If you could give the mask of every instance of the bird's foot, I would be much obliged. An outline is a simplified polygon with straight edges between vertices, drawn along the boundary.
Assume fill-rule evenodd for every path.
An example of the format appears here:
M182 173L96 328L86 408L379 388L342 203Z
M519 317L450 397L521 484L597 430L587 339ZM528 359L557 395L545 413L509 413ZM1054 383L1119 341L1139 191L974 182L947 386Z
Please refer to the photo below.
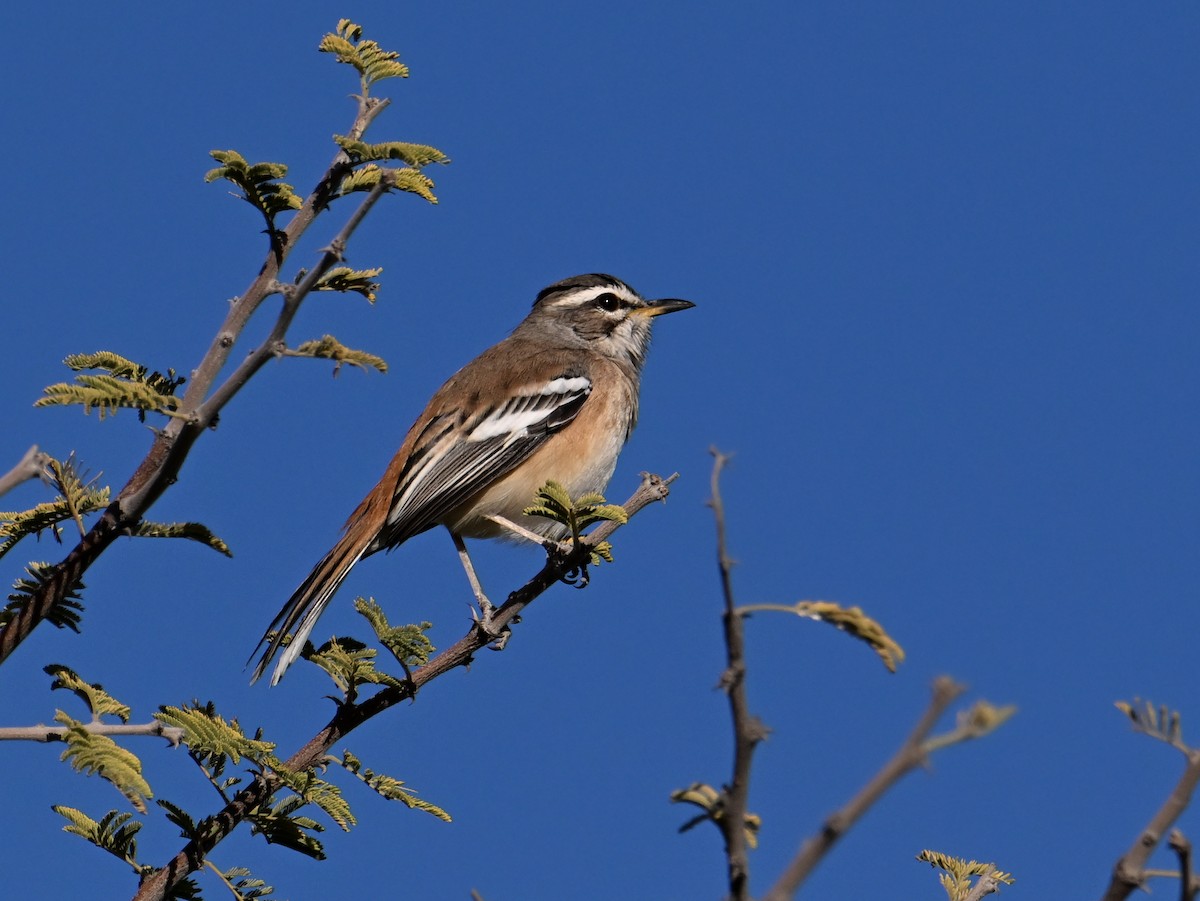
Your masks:
M551 564L556 569L560 581L570 586L582 589L589 585L590 579L587 562L575 562L572 558L576 556L576 544L569 541L562 542L545 542L544 546L546 550Z
M487 646L494 650L503 650L511 635L511 629L507 623L497 628L494 624L496 609L486 596L481 593L475 597L479 608L472 608L472 617L476 627L488 641Z

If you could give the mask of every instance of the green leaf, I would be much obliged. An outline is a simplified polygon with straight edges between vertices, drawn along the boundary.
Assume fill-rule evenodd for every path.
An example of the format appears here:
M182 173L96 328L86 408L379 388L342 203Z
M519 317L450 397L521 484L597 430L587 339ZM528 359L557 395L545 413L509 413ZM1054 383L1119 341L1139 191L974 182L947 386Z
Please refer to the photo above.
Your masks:
M940 881L950 901L963 901L971 894L973 887L970 879L975 878L989 877L999 883L1011 886L1015 881L1012 874L1000 871L992 864L966 860L930 850L924 850L916 856L916 860L929 863L933 868L943 870Z
M353 164L389 160L399 160L414 168L432 164L447 164L451 161L443 152L429 145L395 141L393 142L369 143L342 135L333 135L334 142L346 152Z
M386 374L388 368L387 363L382 358L366 352L346 347L330 335L325 335L322 339L305 342L294 349L288 351L286 355L330 359L336 361L335 376L343 364L353 365L363 370L373 368Z
M5 627L31 603L33 596L53 573L55 566L46 562L32 562L26 565L27 578L20 578L14 582L14 591L8 595L8 603L0 612L0 629ZM83 609L79 593L85 587L81 580L76 580L65 592L61 600L55 602L46 613L46 620L58 628L68 628L78 633L81 620L80 614Z
M264 880L253 877L249 869L242 867L235 867L223 872L219 871L210 861L206 861L206 865L216 872L238 901L268 901L269 897L275 891L274 887L267 884Z
M349 174L341 183L338 191L343 195L358 191L368 191L374 188L381 180L385 180L391 189L417 194L433 205L439 202L433 192L434 182L418 170L411 168L382 168L371 162Z
M189 522L163 523L147 521L141 521L133 534L139 537L168 538L183 538L199 542L229 557L233 556L227 544L201 523Z
M62 805L54 805L51 809L69 821L62 831L79 836L96 846L125 861L140 875L151 869L138 863L136 857L136 835L143 825L140 821L132 821L132 813L110 810L98 822L77 809Z
M374 791L386 799L398 801L410 808L428 813L446 822L451 822L452 818L446 811L438 806L419 798L399 780L384 774L378 774L369 769L363 768L359 759L349 751L344 750L341 765Z
M179 401L176 397L162 394L154 387L143 383L130 381L107 375L78 375L74 384L63 383L47 386L44 390L45 396L35 401L34 407L43 407L61 405L83 405L85 415L96 409L101 420L121 408L137 409L143 420L145 412L153 412L168 416L175 416Z
M110 498L109 487L98 488L95 484L98 476L85 482L85 477L79 470L72 453L64 462L51 458L44 470L44 476L60 493L55 499L24 511L0 512L0 558L23 538L47 530L55 540L61 543L61 530L58 524L71 519L76 523L81 535L86 531L82 516L107 508Z
M190 841L197 839L201 832L191 815L177 805L164 799L158 799L155 803L166 812L167 819L179 828L181 836Z
M211 759L218 756L226 757L236 764L244 757L261 765L266 761L273 761L272 753L275 747L275 743L247 737L236 720L228 722L217 714L211 702L203 707L194 702L186 707L163 706L153 716L165 724L183 729L185 734L184 743L204 759Z
M359 72L363 96L367 96L371 85L380 80L397 77L404 78L409 76L408 68L398 61L399 53L382 50L375 41L362 40L362 28L346 19L340 19L335 33L325 35L318 47L319 51L334 54L338 62L352 66Z
M406 669L421 666L426 664L436 649L426 635L427 630L432 629L432 623L425 622L397 627L391 627L382 609L374 599L358 597L354 603L355 610L368 621L380 642L387 648Z
M94 719L107 715L115 716L123 722L128 722L131 712L130 707L118 701L104 691L99 683L88 683L67 666L52 664L42 668L49 675L55 677L51 685L52 690L66 690L72 692L84 702Z
M322 843L312 833L324 832L324 826L308 817L294 815L295 811L304 806L307 802L299 796L289 796L273 806L263 805L247 813L247 820L250 824L252 834L261 834L269 843L278 844L318 860L325 859Z
M135 754L118 745L108 736L87 731L83 723L75 720L60 710L56 712L55 720L67 728L63 737L68 746L60 757L77 771L89 775L95 773L117 788L139 812L146 813L145 799L153 794L142 775L142 764Z
M588 493L573 501L564 487L551 479L535 495L534 504L523 510L524 515L548 518L565 526L570 530L573 540L578 541L583 530L598 522L613 521L623 524L628 521L628 514L622 506L606 504L603 496L597 493ZM605 552L592 555L611 562L611 546Z
M347 267L335 267L322 276L313 289L319 291L333 291L345 293L358 293L374 304L380 285L375 279L383 272L382 267L362 270L354 270Z
M286 176L289 167L280 163L262 163L250 164L235 150L212 150L209 155L221 165L208 171L203 178L209 183L222 178L239 188L238 196L260 211L267 223L268 231L275 232L275 217L284 212L298 210L304 203L291 186L278 180Z
M340 691L349 698L354 696L360 686L367 684L380 684L395 687L403 687L404 681L375 669L374 661L378 652L351 638L341 637L331 639L307 657L310 662L318 666L328 674Z

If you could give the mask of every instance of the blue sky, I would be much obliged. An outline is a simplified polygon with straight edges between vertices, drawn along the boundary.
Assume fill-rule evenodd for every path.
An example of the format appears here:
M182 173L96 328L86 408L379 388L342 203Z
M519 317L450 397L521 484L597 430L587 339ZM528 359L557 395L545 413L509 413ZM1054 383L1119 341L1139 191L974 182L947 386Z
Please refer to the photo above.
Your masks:
M946 752L887 797L826 861L807 889L813 898L938 897L934 874L911 858L923 848L995 862L1019 878L1012 897L1098 896L1112 866L1180 775L1179 755L1128 730L1111 703L1139 696L1179 708L1194 742L1198 561L1197 288L1200 14L1193 4L667 4L292 4L225 12L144 5L81 8L7 46L0 81L10 165L0 236L7 262L0 469L36 443L122 484L150 445L150 432L127 412L108 420L30 406L69 353L111 349L157 368L191 369L263 255L254 211L202 181L212 147L288 163L299 190L314 183L352 117L353 76L313 48L346 15L411 65L412 78L381 86L395 100L370 137L434 143L454 160L436 172L439 207L403 195L384 202L353 240L350 264L385 267L378 305L335 296L311 299L291 332L297 341L327 333L389 359L386 377L292 359L268 366L202 440L153 518L203 520L234 548L232 561L185 542L120 541L88 575L83 636L41 628L3 668L2 724L46 722L71 700L50 694L42 665L65 662L148 716L158 704L205 698L292 750L327 719L324 676L301 666L277 689L247 685L242 665L267 623L377 477L430 393L457 367L509 332L541 286L578 272L611 271L648 295L692 298L697 309L659 323L642 390L642 424L624 453L609 495L622 501L644 470L682 473L669 502L639 515L584 593L557 587L530 610L507 650L443 679L346 742L370 767L397 775L457 818L451 826L352 791L361 825L348 837L329 831L323 864L239 836L216 851L219 866L248 865L294 901L341 896L504 899L721 898L724 872L716 830L674 834L689 813L666 803L672 788L728 778L730 741L724 698L713 690L723 659L708 482L711 444L736 455L723 481L739 601L822 599L860 605L883 622L909 655L893 677L861 646L821 625L763 615L748 624L751 706L774 730L758 753L751 807L765 820L752 883L762 893L808 834L892 753L923 708L932 678L946 672L1021 714L992 738ZM8 745L4 869L12 896L125 898L134 882L116 861L59 831L54 802L101 814L121 798L57 763L58 747ZM449 540L433 532L359 566L317 632L363 632L349 606L354 594L374 594L397 620L433 619L441 646L465 629L469 596ZM183 754L136 742L157 793L204 815L215 808ZM540 563L531 549L479 547L476 559L494 596L522 583ZM180 843L161 818L142 831L144 859L163 862ZM24 560L64 553L44 540L4 559L10 581ZM333 216L292 259L303 266L341 221ZM33 506L44 494L27 484L2 505Z

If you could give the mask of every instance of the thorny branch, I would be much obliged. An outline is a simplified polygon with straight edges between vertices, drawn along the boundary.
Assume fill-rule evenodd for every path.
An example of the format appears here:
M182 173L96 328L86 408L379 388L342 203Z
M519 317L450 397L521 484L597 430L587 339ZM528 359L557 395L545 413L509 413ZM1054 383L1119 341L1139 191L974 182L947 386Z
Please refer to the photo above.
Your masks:
M167 726L157 720L142 724L111 723L95 722L83 723L79 727L90 733L108 736L148 736L165 738L171 746L178 746L184 738L184 731L177 727ZM59 725L40 725L21 727L0 727L0 741L27 741L44 742L63 741L65 734L69 731L68 727Z
M215 423L217 415L257 370L280 351L288 325L316 280L341 260L342 251L365 213L387 189L382 184L368 194L305 280L286 291L283 308L269 337L213 392L213 388L243 330L264 301L279 290L278 276L287 257L319 213L329 205L343 179L353 170L349 155L339 149L326 173L281 233L275 237L261 269L241 297L236 299L199 365L194 371L177 413L157 435L147 455L107 509L64 560L54 567L23 609L0 631L0 663L6 660L117 537L130 534L157 499L175 481L196 439ZM387 104L386 100L360 96L358 111L349 136L358 139Z
M403 701L412 698L427 683L449 671L472 662L474 654L494 640L494 630L506 627L534 600L562 578L563 573L590 560L591 548L611 535L621 524L610 521L600 524L566 555L549 557L540 571L524 585L511 593L503 605L494 611L486 631L477 623L459 640L412 673L404 686L387 688L359 702L342 704L328 723L285 762L288 770L303 771L322 762L335 744L364 722ZM274 774L259 774L211 819L212 825L201 837L190 841L168 864L145 879L133 901L162 901L170 889L203 864L209 852L279 788L282 783ZM666 479L644 472L641 485L624 505L629 518L654 501L665 499L677 474Z
M0 497L24 482L40 476L45 466L51 459L50 455L40 451L36 444L28 449L18 463L8 472L0 476Z
M721 802L722 816L715 821L724 836L730 896L735 901L746 901L749 897L749 873L748 844L745 830L752 759L755 748L766 736L768 730L760 720L750 713L745 684L746 670L744 651L744 620L736 608L732 584L733 561L728 553L724 509L719 487L720 474L730 458L712 447L714 462L711 478L711 506L716 524L718 565L724 602L723 621L727 666L721 677L721 686L729 699L734 737L733 769L730 783L723 788Z
M1108 886L1103 896L1103 901L1120 901L1130 896L1134 890L1143 887L1149 873L1146 868L1149 857L1189 804L1193 793L1200 779L1200 749L1189 749L1186 753L1187 764L1181 777L1165 801L1127 851L1116 863ZM1193 890L1188 879L1183 884L1183 897L1188 898L1187 891Z
M951 704L966 689L946 676L940 676L933 684L930 704L900 749L868 783L844 806L827 818L820 831L806 840L775 884L764 897L762 901L788 901L834 845L880 797L905 775L914 769L925 765L929 754L935 748L950 743L948 736L955 736L958 742L975 736L968 725L961 724L947 736L930 737L933 728Z

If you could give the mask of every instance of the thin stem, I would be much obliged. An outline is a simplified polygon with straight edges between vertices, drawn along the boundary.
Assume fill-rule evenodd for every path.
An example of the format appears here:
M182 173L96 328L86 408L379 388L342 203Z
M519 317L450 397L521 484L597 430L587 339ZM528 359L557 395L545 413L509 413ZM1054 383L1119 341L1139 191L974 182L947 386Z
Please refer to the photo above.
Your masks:
M1120 901L1142 886L1146 878L1146 865L1152 853L1188 805L1200 778L1200 749L1192 749L1186 753L1187 764L1184 772L1168 797L1127 851L1116 863L1110 882L1103 896L1104 901Z
M764 897L762 901L786 901L794 896L800 886L834 845L872 805L907 773L925 764L928 757L927 740L931 731L949 706L966 689L948 677L942 676L935 680L929 705L907 739L893 757L846 805L827 818L820 831L805 841L776 883Z
M33 445L25 453L17 464L8 472L0 476L0 497L24 482L38 477L51 458L48 454L40 452L37 445Z
M151 736L164 738L173 746L178 746L184 738L184 732L181 728L166 726L157 720L142 724L136 724L92 722L81 724L81 728L90 733L109 736ZM21 727L0 727L0 741L30 741L41 742L64 741L69 727L56 725L40 725Z
M749 899L749 863L746 827L751 769L754 750L766 735L765 725L750 713L745 683L744 622L736 607L732 583L733 561L728 552L724 509L719 486L720 475L730 458L713 448L714 463L711 479L711 499L709 503L714 515L717 538L717 559L724 604L722 619L728 664L721 678L721 686L729 699L734 741L732 779L722 792L722 817L716 821L724 837L730 897L736 901Z

